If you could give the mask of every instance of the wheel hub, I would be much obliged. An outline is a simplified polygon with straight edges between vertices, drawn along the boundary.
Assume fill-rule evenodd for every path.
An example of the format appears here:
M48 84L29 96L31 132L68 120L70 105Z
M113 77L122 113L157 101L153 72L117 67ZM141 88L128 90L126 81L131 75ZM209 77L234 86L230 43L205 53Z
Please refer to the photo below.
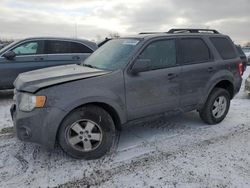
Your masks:
M66 137L69 144L74 148L81 151L90 151L95 149L101 144L102 138L102 131L99 125L94 122L90 120L87 120L83 119L85 120L80 120L75 122L67 129L66 133Z
M214 102L213 106L212 113L215 118L219 118L223 116L225 114L227 106L227 101L225 97L223 96L219 96L219 98L218 96Z

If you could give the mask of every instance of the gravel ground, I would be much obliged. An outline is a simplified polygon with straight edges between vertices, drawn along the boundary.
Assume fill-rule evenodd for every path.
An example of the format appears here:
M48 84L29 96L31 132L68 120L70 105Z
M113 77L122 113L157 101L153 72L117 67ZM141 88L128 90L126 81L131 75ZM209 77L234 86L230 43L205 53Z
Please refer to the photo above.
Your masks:
M98 160L91 161L77 160L71 158L63 153L59 147L52 151L48 151L37 145L30 143L23 143L15 138L9 113L9 108L12 101L12 91L8 91L0 92L0 187L65 187L224 187L250 187L250 99L242 90L232 101L230 110L228 116L222 123L212 126L205 125L199 118L198 114L194 112L187 113L180 116L166 119L161 119L125 129L121 134L120 140L116 150L113 151L108 155ZM245 78L250 72L249 67L243 78Z

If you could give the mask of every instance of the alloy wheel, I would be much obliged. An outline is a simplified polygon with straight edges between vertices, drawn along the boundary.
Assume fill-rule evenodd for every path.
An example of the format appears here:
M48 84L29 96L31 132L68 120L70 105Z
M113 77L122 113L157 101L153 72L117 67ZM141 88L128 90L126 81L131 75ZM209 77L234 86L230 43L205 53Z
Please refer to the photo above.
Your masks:
M71 146L75 149L85 152L95 150L101 144L102 140L102 131L99 125L94 122L90 120L84 119L74 122L66 131L66 139Z

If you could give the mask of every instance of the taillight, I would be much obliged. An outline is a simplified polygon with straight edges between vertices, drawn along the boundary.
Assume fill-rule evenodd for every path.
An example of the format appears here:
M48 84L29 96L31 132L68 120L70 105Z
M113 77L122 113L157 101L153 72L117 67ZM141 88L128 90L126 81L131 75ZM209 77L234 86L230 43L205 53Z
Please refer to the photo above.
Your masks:
M243 75L244 70L243 63L241 61L238 65L238 71L241 76Z

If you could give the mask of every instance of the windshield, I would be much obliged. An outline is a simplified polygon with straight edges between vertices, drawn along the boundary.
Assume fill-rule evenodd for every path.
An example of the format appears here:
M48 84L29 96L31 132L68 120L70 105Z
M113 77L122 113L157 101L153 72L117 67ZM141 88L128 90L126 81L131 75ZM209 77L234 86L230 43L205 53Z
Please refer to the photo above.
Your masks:
M12 46L16 44L17 43L19 42L17 41L15 42L13 42L9 44L1 49L0 50L0 54L1 54L11 47Z
M123 68L128 62L129 58L133 52L133 51L138 44L140 40L132 39L115 39L108 42L93 53L90 57L86 59L83 65L83 66L87 66L99 69L110 70L117 70Z

